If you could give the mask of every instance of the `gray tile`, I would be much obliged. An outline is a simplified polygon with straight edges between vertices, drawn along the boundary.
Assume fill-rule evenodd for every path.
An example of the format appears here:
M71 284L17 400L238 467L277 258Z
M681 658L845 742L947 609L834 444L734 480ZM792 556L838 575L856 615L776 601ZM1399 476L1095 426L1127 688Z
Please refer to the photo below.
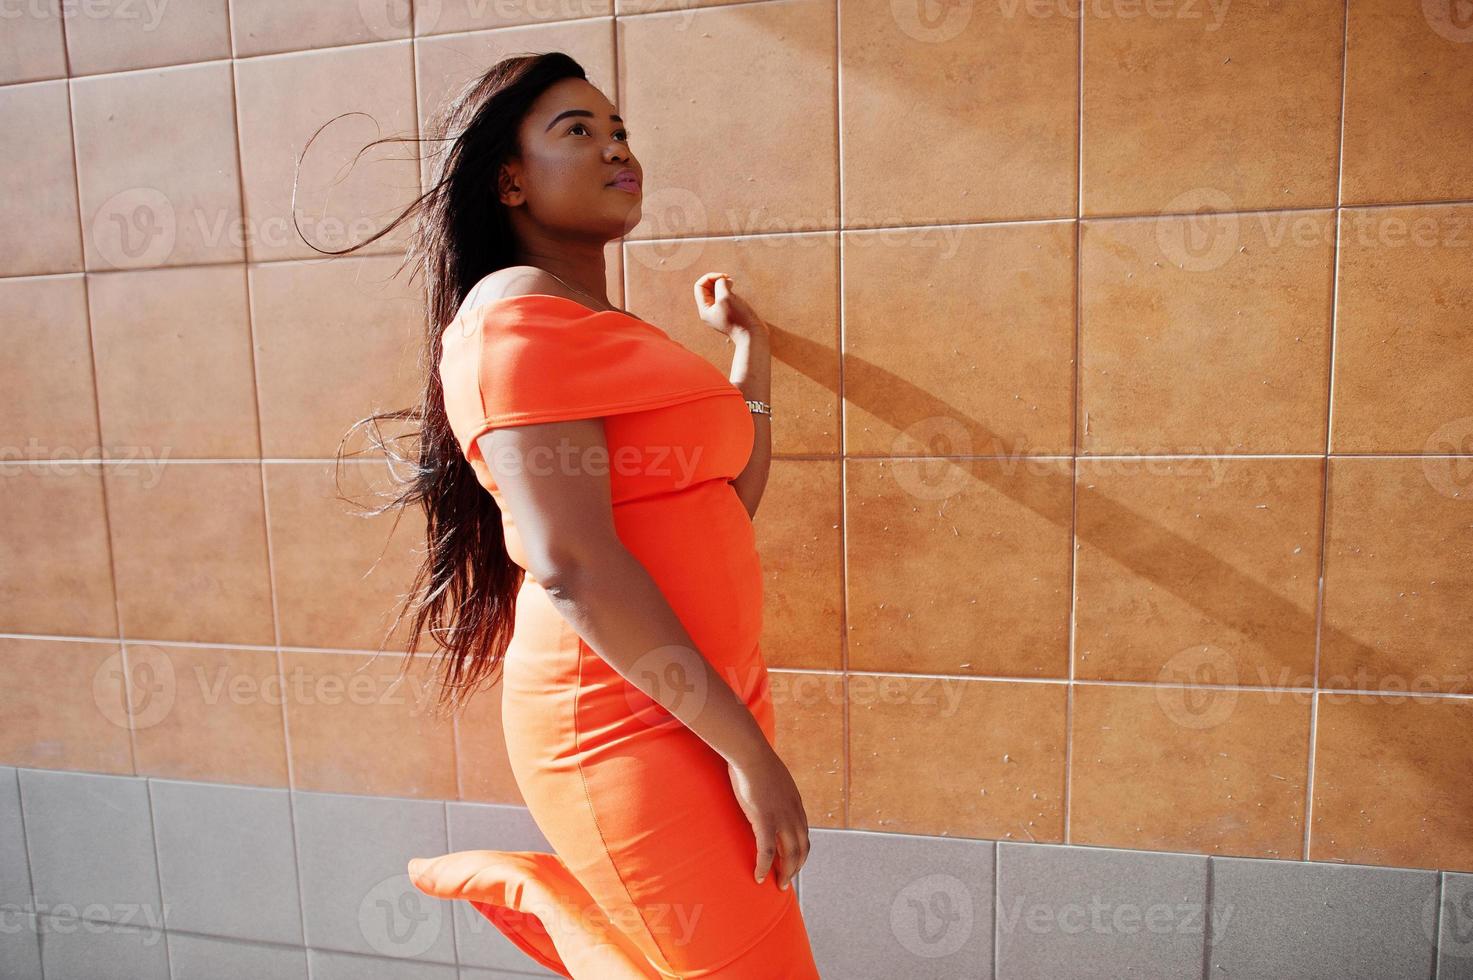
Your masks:
M34 914L7 909L0 917L0 976L8 980L42 980L37 919Z
M449 826L449 851L481 849L551 852L550 846L525 807L457 802L446 803ZM493 924L466 901L452 902L458 962L463 965L517 971L536 976L559 976L537 963L515 945Z
M996 908L997 975L1006 978L1046 977L1055 980L1113 980L1120 977L1200 977L1204 955L1208 858L1201 856L1091 847L999 842L997 855L998 869Z
M486 969L463 966L459 969L457 980L525 980L532 976L540 976L543 974L530 974L510 970L494 969Z
M289 796L285 790L267 788L154 779L150 783L166 927L196 933L301 946L303 940Z
M159 930L134 928L116 923L66 917L39 916L43 974L50 980L169 980L165 933Z
M293 980L308 980L307 955L305 949L255 943L247 941L169 932L167 936L172 980Z
M991 980L992 953L994 844L984 841L854 831L814 829L810 834L811 851L803 869L802 907L821 975L846 980Z
M1209 930L1211 977L1313 980L1427 980L1433 973L1433 942L1422 920L1437 888L1437 872L1431 871L1279 860L1213 857L1210 890L1213 921Z
M21 768L19 776L27 846L38 912L89 917L156 930L163 925L146 780L134 777Z
M440 801L375 797L294 791L299 874L308 947L451 964L455 962L452 919L445 901L422 894L410 881L406 868L409 858L447 852L444 803Z
M418 961L365 956L314 949L309 949L311 980L457 980L457 968L452 965L431 964Z
M1440 932L1438 980L1473 980L1473 874L1443 873L1439 921L1434 926Z
M0 767L0 906L7 910L23 910L33 913L30 873L25 846L18 777L15 767Z

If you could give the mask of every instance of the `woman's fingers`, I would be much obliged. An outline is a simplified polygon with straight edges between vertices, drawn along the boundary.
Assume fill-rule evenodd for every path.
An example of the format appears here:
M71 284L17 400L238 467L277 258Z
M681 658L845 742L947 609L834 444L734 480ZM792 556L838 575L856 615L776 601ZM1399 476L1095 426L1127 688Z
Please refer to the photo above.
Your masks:
M797 875L806 860L809 849L807 839L806 827L800 825L792 828L786 828L779 836L781 843L781 862L782 870L779 880L780 887L786 889L788 885Z
M757 856L755 874L756 881L760 883L764 881L771 867L776 854L776 835L769 824L764 824L756 828L756 834Z
M704 311L714 303L720 293L724 296L723 290L729 291L731 279L725 272L712 272L703 275L696 280L693 287L697 306L699 310Z

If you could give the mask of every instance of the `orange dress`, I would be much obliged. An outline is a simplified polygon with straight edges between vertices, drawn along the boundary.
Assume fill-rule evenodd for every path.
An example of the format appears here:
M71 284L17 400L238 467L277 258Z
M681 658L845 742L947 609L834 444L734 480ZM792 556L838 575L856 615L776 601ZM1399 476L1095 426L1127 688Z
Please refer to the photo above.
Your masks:
M720 980L809 980L819 977L794 889L779 890L775 871L756 883L754 832L735 798L724 758L615 670L558 613L544 589L528 573L516 598L515 629L501 672L502 719L513 774L533 817L556 853L491 850L464 851L409 863L415 887L435 897L467 900L531 958L564 976L590 980L705 977ZM464 311L445 330L439 367L450 426L479 481L501 506L507 553L525 569L527 562L518 531L475 440L493 427L603 416L614 523L621 541L651 574L698 648L749 707L769 741L775 744L774 715L767 669L759 645L763 584L753 525L732 484L750 457L755 429L743 395L717 368L644 320L616 311L595 311L563 296L535 294L500 298Z

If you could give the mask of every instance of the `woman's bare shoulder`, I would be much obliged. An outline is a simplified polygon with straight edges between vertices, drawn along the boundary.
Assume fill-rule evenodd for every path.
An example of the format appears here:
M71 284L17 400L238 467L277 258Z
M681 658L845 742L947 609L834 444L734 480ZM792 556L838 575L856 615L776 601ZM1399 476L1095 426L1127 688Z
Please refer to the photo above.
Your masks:
M537 267L528 265L515 265L500 269L486 275L473 286L459 307L461 313L491 301L512 296L532 294L564 296L569 299L576 299L563 284L548 272Z

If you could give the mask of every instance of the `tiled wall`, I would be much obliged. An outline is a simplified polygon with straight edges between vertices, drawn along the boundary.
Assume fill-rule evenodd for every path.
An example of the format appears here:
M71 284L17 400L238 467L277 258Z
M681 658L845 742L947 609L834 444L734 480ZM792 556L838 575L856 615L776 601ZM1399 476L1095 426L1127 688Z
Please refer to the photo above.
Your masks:
M402 872L406 857L479 847L492 840L505 849L549 850L523 807L325 793L166 779L0 767L0 976L13 980L504 980L548 975L467 904L424 900ZM821 829L795 885L824 980L1032 980L1247 977L1269 980L1468 980L1473 977L1473 874Z
M302 159L295 223L321 249L364 240L413 198L423 178L407 144L373 150L343 178L351 153L379 135L412 135L446 91L507 53L566 49L621 109L647 176L643 224L609 251L611 294L724 367L726 350L689 309L690 281L723 269L774 327L774 466L757 521L767 575L765 651L774 673L781 742L817 827L1214 856L1473 871L1473 169L1473 27L1459 5L1392 0L1134 4L901 4L880 0L624 3L223 0L58 6L37 0L0 29L0 128L10 136L0 179L4 492L0 501L0 762L20 767L416 800L517 804L491 696L451 724L421 714L435 683L423 657L400 683L401 626L373 659L418 556L420 521L353 515L388 478L368 456L333 470L339 439L357 417L414 403L423 333L416 288L396 273L402 230L345 259L322 259L292 227L293 165L320 124L343 113Z

